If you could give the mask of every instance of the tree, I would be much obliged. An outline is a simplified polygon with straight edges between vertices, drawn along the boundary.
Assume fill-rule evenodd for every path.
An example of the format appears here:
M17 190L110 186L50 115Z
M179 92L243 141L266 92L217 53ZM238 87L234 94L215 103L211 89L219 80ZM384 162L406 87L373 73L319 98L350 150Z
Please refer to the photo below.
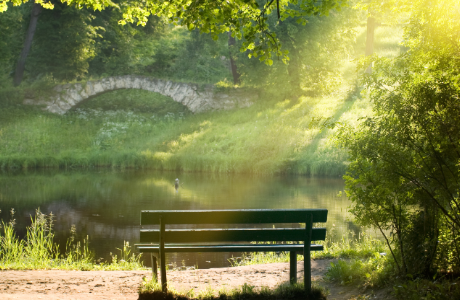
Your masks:
M169 27L162 19L152 16L146 26L139 26L132 24L128 24L124 26L120 26L118 22L122 16L118 10L114 9L106 9L106 10L94 13L94 19L91 23L93 26L104 29L99 31L99 35L95 39L95 57L89 61L88 75L93 76L109 76L133 74L152 74L162 77L154 73L160 62L166 69L170 60L164 56L160 58L159 52L164 51L171 57L177 56L174 50L170 48L166 40L176 38Z
M346 191L353 203L352 211L361 224L375 226L381 231L389 246L395 262L401 273L416 275L428 275L440 270L460 270L460 116L460 63L459 56L460 42L455 33L460 31L457 14L460 5L454 1L440 0L432 1L421 0L412 2L410 21L405 27L404 44L410 49L394 59L389 59L374 57L374 73L364 75L364 81L374 105L374 115L365 119L357 129L342 128L341 143L349 149L351 163L346 176ZM394 244L388 232L393 234Z
M374 45L374 35L376 22L374 17L372 16L368 16L367 21L367 26L366 45L365 55L370 57L373 53ZM367 74L372 72L372 64L370 64L366 70Z
M280 59L274 60L273 66L267 66L247 57L245 53L241 54L238 60L238 64L242 79L246 85L262 87L271 95L277 95L291 99L297 99L300 94L315 96L330 93L344 80L349 80L349 78L342 78L337 66L337 61L348 58L353 50L352 46L357 35L356 24L363 15L361 11L346 7L339 12L332 13L328 16L312 16L306 17L306 25L298 24L294 19L290 18L278 23L275 15L270 16L269 22L272 30L280 37L283 48L289 51L289 59L286 64Z
M237 66L235 60L234 50L236 43L235 36L234 38L229 30L228 35L228 45L229 51L230 69L232 73L233 81L233 83L236 85L240 83L240 75L237 70Z
M209 34L200 34L199 30L197 29L190 32L182 31L182 36L184 41L182 45L171 45L170 49L175 48L176 56L170 63L171 65L166 76L178 80L193 80L194 82L209 83L215 83L229 75L228 62L224 57L228 57L228 33L222 34L218 40L213 40ZM164 58L167 54L163 47L158 53ZM165 60L160 59L160 55L156 55L158 63ZM165 74L162 68L157 68L158 72ZM173 31L178 31L177 28Z
M22 81L23 76L27 57L31 48L33 39L37 26L38 19L42 10L42 6L38 3L34 2L32 7L29 25L26 35L25 42L17 63L14 78L14 85L19 85Z
M40 18L40 23L37 27L34 38L34 46L29 55L28 64L29 75L35 78L41 75L52 74L55 79L68 81L76 79L81 79L88 71L89 65L89 61L95 57L96 53L96 39L104 32L104 28L100 26L94 26L95 13L88 10L80 10L58 2L55 5L53 10L42 10Z
M26 29L23 25L25 17L30 16L30 10L26 11L27 10L26 6L10 8L6 13L0 15L0 26L1 30L0 35L0 69L3 70L2 75L6 75L14 71L14 67L18 59L18 55L23 47L23 37Z

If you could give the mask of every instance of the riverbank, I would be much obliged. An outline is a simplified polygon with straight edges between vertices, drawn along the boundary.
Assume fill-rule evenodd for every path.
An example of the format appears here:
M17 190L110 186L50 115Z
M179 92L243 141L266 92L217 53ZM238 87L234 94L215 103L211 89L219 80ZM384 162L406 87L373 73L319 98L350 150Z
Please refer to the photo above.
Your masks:
M72 271L50 270L34 270L30 271L0 271L0 299L7 299L73 299L98 300L107 299L137 299L139 287L142 283L142 278L151 276L151 271ZM273 263L256 265L226 268L204 269L181 271L168 271L167 275L170 286L179 292L188 292L192 289L195 296L206 293L211 289L216 292L223 289L230 290L246 284L258 287L266 286L272 289L280 284L287 283L289 279L289 263ZM331 262L335 262L335 259L312 260L312 279L314 283L324 287L329 291L328 299L368 299L369 295L374 295L371 299L392 299L388 289L377 291L367 290L362 292L357 286L343 286L325 281L324 277ZM299 282L303 276L303 262L299 262L297 267Z
M0 104L0 170L10 170L44 168L74 169L111 168L121 169L136 168L193 172L203 172L272 174L276 173L330 176L341 176L345 173L347 155L345 150L336 146L333 141L336 131L332 127L333 122L354 123L369 111L371 105L352 85L344 84L339 91L329 95L318 97L296 96L283 98L264 95L252 106L248 108L192 114L181 105L166 97L150 92L138 90L119 90L100 95L61 116L42 111L38 108L22 105L20 97Z

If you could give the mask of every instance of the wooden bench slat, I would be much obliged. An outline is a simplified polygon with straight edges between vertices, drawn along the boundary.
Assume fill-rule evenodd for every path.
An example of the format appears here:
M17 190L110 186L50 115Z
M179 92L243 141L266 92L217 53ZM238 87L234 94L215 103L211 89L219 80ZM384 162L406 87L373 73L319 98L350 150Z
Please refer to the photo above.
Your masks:
M304 241L306 233L304 229L271 229L249 228L238 228L236 229L170 229L165 231L165 243L195 243L224 242L245 242L274 241ZM159 230L151 229L142 229L140 232L140 243L159 243ZM325 240L326 234L326 228L312 228L312 241Z
M266 245L262 244L256 245L252 244L248 245L236 245L231 245L164 245L165 252L270 252L291 251L295 251L302 254L304 249L303 245ZM159 245L136 245L136 246L140 252L148 252L159 253ZM322 251L324 245L312 244L310 248L311 251Z
M166 210L162 211L148 210L141 211L141 225L159 225L160 215L166 224L246 224L269 223L305 223L306 215L310 213L313 217L313 222L327 222L327 209L292 209L278 210L262 209L258 210L252 209L246 209L244 210Z

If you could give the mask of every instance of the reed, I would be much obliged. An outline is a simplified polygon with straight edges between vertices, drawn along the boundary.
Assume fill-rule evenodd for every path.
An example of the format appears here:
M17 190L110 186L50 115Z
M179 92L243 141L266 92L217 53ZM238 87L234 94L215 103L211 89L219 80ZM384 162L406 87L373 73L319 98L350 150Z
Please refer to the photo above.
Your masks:
M58 245L54 242L53 215L46 215L42 213L37 209L34 217L31 217L31 225L26 228L26 236L22 239L18 238L15 232L14 210L11 211L12 218L10 222L6 223L2 220L0 231L0 270L14 269L18 270L37 269L89 270L139 270L144 268L140 260L141 256L132 253L130 244L125 242L122 249L118 249L120 253L120 259L116 255L112 255L112 263L97 263L92 253L89 249L89 237L80 241L75 240L75 236L76 230L74 226L71 230L72 234L68 241L65 253L61 253Z

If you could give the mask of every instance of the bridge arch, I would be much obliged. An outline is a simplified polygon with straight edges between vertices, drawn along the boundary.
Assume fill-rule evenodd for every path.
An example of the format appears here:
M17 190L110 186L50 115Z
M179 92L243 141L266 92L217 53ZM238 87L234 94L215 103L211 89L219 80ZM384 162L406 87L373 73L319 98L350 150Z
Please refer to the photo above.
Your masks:
M237 107L247 107L253 104L252 100L255 96L236 91L218 92L214 86L210 85L202 87L196 84L184 83L170 81L141 76L126 75L110 77L94 81L89 81L85 83L79 83L59 85L53 88L51 95L46 98L33 99L29 98L24 100L24 104L41 105L45 106L44 110L62 115L78 104L87 99L107 92L122 89L140 89L158 93L170 97L175 101L181 103L194 113L196 113L213 110L231 109Z

